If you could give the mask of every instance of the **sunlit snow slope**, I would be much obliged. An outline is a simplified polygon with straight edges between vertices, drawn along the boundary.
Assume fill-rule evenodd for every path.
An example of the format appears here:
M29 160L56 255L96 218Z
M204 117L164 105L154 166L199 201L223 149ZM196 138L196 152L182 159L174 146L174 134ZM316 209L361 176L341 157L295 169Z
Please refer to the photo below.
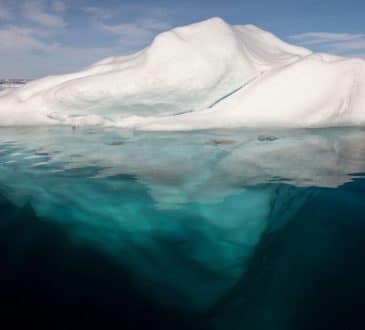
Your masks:
M345 58L324 54L314 54L303 48L290 45L280 40L270 33L251 25L231 26L218 17L203 22L171 30L158 35L150 46L133 55L108 58L97 63L80 72L61 76L48 77L32 82L17 90L0 94L0 125L25 125L52 124L116 126L146 130L182 130L224 127L271 126L301 127L359 125L365 124L365 60Z

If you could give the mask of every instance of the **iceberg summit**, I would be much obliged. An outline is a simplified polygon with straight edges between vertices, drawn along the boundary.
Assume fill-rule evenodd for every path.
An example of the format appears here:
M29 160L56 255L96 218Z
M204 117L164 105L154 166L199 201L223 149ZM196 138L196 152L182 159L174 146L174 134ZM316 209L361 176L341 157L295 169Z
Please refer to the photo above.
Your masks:
M58 76L52 76L33 81L18 89L0 92L0 126L35 125L94 125L129 128L140 130L184 130L243 127L303 127L358 126L365 124L365 60L357 58L347 58L320 53L314 53L304 48L287 44L270 33L252 25L230 25L218 17L203 22L176 28L158 35L148 47L132 55L107 58L88 67L80 72Z

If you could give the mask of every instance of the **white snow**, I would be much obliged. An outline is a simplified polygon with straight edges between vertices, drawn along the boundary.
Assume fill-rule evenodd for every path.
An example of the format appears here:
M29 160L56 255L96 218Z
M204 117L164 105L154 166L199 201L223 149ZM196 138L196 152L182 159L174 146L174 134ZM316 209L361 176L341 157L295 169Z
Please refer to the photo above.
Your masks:
M77 73L40 79L9 93L0 94L0 125L23 125L54 124L114 126L146 130L185 130L224 127L276 126L295 127L365 125L365 60L345 58L324 54L314 54L306 49L287 44L271 34L252 25L232 26L217 17L203 22L171 30L158 35L150 46L132 55L105 59Z

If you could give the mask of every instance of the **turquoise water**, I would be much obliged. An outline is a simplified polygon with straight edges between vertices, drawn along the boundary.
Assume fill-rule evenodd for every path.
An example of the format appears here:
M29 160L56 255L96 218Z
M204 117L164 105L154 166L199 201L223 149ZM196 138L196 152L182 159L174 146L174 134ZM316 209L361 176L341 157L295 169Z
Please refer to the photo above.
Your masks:
M12 322L27 320L28 324L55 329L91 328L228 329L359 329L365 325L362 314L364 304L365 246L365 129L259 130L230 130L175 133L146 133L111 129L50 127L52 128L0 128L0 262L3 267L0 276L0 293L5 313Z

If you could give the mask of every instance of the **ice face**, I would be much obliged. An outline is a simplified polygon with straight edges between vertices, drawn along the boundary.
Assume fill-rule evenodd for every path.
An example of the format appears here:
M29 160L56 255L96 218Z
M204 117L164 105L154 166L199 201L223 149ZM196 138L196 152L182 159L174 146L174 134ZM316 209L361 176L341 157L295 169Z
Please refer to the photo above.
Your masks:
M75 126L86 125L95 125L130 128L142 130L185 130L215 128L278 126L283 127L310 127L360 125L365 124L365 61L360 59L349 59L323 54L313 54L308 50L285 43L270 33L251 25L232 26L217 17L206 21L165 32L157 36L150 46L132 55L105 59L79 72L61 76L47 77L30 83L16 91L0 94L0 125L37 125L62 124Z
M343 129L311 130L239 130L187 133L142 133L116 130L53 128L4 128L0 130L0 187L9 199L19 206L29 204L41 218L56 221L64 225L75 239L90 242L132 271L136 280L154 298L169 305L180 304L185 308L203 310L211 306L234 285L246 270L247 265L263 234L277 229L292 218L310 195L312 186L335 187L351 180L354 174L364 172L364 131Z

